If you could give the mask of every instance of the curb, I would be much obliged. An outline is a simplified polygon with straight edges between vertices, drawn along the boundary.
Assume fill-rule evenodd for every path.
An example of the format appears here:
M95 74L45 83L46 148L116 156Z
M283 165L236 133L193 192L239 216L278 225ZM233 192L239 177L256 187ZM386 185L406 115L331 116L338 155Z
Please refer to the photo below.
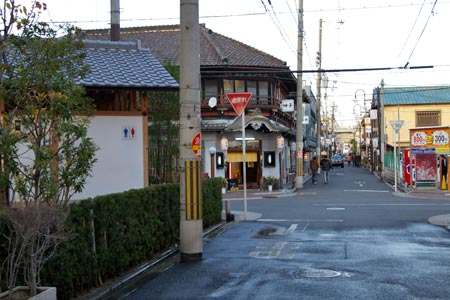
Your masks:
M428 222L433 225L439 226L443 226L448 228L449 230L450 228L450 214L445 214L443 215L439 215L428 218Z

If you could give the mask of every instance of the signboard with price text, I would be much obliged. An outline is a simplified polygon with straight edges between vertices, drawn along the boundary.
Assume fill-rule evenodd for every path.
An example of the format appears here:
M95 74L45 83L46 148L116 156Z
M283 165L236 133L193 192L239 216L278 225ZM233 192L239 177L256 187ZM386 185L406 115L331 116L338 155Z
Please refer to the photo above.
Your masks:
M414 128L410 129L410 142L411 148L421 148L423 149L428 148L435 148L435 153L450 153L450 145L449 141L450 131L450 127L447 126L443 127L428 127Z

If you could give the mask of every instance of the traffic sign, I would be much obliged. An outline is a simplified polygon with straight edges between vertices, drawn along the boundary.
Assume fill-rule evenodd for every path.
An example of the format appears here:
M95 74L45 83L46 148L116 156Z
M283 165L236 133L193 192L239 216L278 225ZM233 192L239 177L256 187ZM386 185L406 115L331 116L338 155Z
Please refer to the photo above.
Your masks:
M241 93L227 93L226 96L228 100L232 106L237 115L240 116L249 102L250 98L251 98L252 94L251 92L245 92Z
M281 100L281 106L282 112L294 112L295 108L294 101L293 99L285 99Z
M202 155L201 154L202 147L201 146L201 133L197 133L192 140L192 150L195 156L201 158Z

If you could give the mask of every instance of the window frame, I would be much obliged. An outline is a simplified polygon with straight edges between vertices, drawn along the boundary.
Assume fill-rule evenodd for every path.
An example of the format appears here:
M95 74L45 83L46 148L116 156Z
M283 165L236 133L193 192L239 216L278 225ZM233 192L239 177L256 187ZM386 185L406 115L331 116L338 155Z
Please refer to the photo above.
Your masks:
M424 127L437 126L441 126L441 111L439 110L428 110L424 111L416 111L415 114L415 121L416 127Z

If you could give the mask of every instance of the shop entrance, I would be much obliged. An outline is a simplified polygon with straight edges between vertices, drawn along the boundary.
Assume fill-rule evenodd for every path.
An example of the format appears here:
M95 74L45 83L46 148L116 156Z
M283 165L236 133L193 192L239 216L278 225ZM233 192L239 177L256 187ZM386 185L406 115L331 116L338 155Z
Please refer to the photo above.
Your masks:
M229 188L234 189L242 189L244 180L243 181L244 168L246 168L246 177L247 188L252 189L259 188L259 185L261 173L261 169L259 145L259 141L247 141L246 146L246 162L244 166L243 159L242 146L236 143L234 147L229 147L226 161L227 161L225 173L229 183Z

